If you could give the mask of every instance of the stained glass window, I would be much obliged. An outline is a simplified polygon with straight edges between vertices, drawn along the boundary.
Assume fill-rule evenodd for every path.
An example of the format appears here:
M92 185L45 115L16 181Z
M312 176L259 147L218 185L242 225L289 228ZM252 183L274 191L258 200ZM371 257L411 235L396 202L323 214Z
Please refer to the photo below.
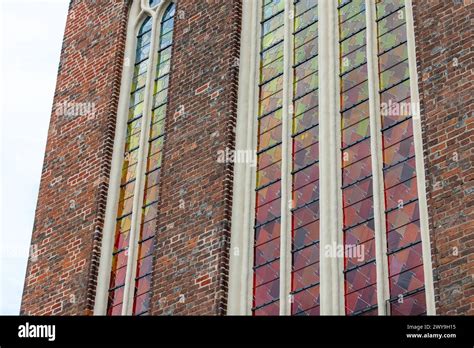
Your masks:
M383 0L376 4L379 80L383 149L383 163L387 244L390 312L394 315L420 315L426 313L426 305L423 263L421 245L420 218L415 163L415 155L413 133L413 106L411 102L405 0Z
M427 298L422 251L422 218L418 179L416 174L414 130L412 96L414 85L409 70L414 63L410 60L405 0L342 0L320 3L316 0L262 0L259 22L258 103L255 119L257 127L256 137L257 165L255 172L255 205L249 205L255 214L252 244L252 315L318 315L322 312L351 315L418 315L427 313ZM323 261L338 273L338 283L322 281L320 265ZM322 254L329 240L343 249L342 257ZM336 153L324 149L338 142L337 154L341 160L319 155L320 149L327 154ZM328 71L331 79L336 79L333 96L329 81L319 81ZM320 197L320 181L322 177L329 186ZM332 134L324 134L331 124L338 130ZM324 179L334 169L338 174L336 178ZM327 197L329 192L339 192L337 199ZM332 53L324 50L340 53L338 59L330 59ZM326 208L327 201L336 202L337 207ZM319 229L324 222L329 232ZM332 298L320 300L323 293ZM329 96L335 103L324 100ZM326 303L324 312L320 302Z
M294 12L293 29L294 41L293 54L294 58L293 75L293 102L292 129L292 234L291 315L319 315L319 309L319 153L318 84L318 13L317 0L302 0L294 2Z
M345 310L348 315L367 314L377 314L377 295L374 214L373 193L373 184L371 163L369 99L367 65L367 32L365 0L357 0L347 1L339 0L340 66L341 108L342 193L344 256L344 268ZM363 257L357 254L361 249L365 251Z
M125 289L129 287L129 292L133 292L132 315L146 315L149 310L152 263L156 225L162 151L164 140L165 120L170 70L175 4L171 3L166 10L160 24L159 38L155 40L151 36L153 23L151 16L146 18L139 29L136 40L136 49L130 97L123 165L115 232L115 239L110 280L107 314L118 315L128 312L127 308L123 309ZM154 40L156 43L157 66L153 73L154 79L152 92L146 90L150 88L146 83L150 65L153 60L151 49ZM126 283L126 274L136 261L137 267L133 273L134 281L131 285ZM147 93L151 93L151 100L148 111L144 106ZM141 171L139 166L140 154L147 151ZM138 251L134 254L135 262L129 260L129 252L133 247ZM135 209L133 201L139 193L140 206ZM136 245L129 245L131 233L135 233ZM160 1L150 1L151 6L157 6ZM142 185L141 191L136 185ZM140 140L144 136L146 141Z
M281 208L281 187L282 141L283 63L283 54L284 0L266 0L263 2L260 47L260 65L258 129L255 218L254 235L254 273L253 296L253 315L279 315L280 238Z

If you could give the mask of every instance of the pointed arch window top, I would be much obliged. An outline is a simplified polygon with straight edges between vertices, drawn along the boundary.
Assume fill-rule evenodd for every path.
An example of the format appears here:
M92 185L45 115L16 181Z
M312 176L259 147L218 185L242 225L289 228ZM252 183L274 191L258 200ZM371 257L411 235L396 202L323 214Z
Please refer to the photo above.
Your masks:
M163 17L163 22L164 22L169 19L173 17L174 17L175 13L175 4L173 3L171 3L166 10Z
M149 4L150 8L152 8L158 5L161 1L162 0L149 0Z
M140 28L138 35L140 36L146 33L151 31L152 25L152 17L147 17L144 21Z

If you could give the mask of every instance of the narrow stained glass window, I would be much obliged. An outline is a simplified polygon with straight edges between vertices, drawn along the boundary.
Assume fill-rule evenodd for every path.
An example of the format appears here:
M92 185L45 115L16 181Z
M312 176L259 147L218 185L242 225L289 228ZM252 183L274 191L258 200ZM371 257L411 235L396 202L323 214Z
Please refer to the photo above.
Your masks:
M294 37L293 58L293 93L292 146L292 232L291 315L319 315L319 156L318 79L318 13L317 0L301 0L294 3L293 33Z
M383 149L383 162L386 220L390 311L392 315L419 315L426 314L426 303L423 264L421 245L420 217L416 176L413 131L413 117L414 107L411 102L408 57L405 0L383 0L376 3L379 79Z
M341 103L342 199L343 218L344 266L345 312L349 315L377 315L377 297L374 214L373 203L373 186L371 162L369 100L367 62L367 32L365 0L357 0L347 1L339 0L340 69ZM364 253L360 255L362 249Z
M154 247L154 238L157 222L158 200L162 155L165 133L165 120L171 61L171 56L174 22L175 4L171 3L166 9L161 20L158 39L152 38L153 19L147 16L138 30L136 41L135 62L132 76L125 146L115 232L115 241L112 259L112 269L110 279L107 314L112 315L128 314L139 315L147 315L150 307L152 262ZM133 296L131 304L123 308L127 291ZM155 59L152 57L157 57L157 66L152 73L148 68ZM129 250L136 250L133 261L129 261ZM126 282L127 270L134 278L132 282ZM160 1L150 1L150 6L155 7L160 4ZM150 74L152 78L152 84L146 84ZM155 42L155 54L150 51ZM130 245L131 240L135 241L136 245ZM143 161L140 167L139 162Z
M140 137L143 121L143 110L145 86L148 66L151 40L152 18L148 17L143 23L138 33L136 55L130 96L129 109L127 124L127 132L124 153L124 157L117 215L117 220L115 232L115 241L112 262L112 270L109 291L108 315L120 315L122 312L122 307L125 283L125 278L128 262L129 239L131 230L132 214L135 186L137 175L138 155L140 148Z
M266 0L263 2L260 47L260 64L258 130L256 192L255 222L254 231L254 269L253 292L253 306L252 310L254 315L279 315L280 235L281 211L281 176L282 154L282 112L283 90L283 56L284 0Z
M138 260L136 272L133 313L135 315L144 315L148 314L151 294L150 290L151 282L152 262L154 247L154 237L156 226L156 213L158 209L158 199L162 154L165 132L165 120L169 82L175 5L171 4L167 9L162 19L159 43L156 76L154 83L152 113L148 138L148 153L146 165L144 195L142 203L142 208L140 231L138 241Z

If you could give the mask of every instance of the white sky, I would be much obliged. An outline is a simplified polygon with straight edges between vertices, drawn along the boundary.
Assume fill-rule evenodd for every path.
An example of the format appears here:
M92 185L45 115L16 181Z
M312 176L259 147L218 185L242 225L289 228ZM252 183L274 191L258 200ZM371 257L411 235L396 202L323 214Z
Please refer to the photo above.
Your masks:
M0 259L0 314L18 314L22 293L40 178L59 61L61 47L69 2L69 0L0 0L0 137Z

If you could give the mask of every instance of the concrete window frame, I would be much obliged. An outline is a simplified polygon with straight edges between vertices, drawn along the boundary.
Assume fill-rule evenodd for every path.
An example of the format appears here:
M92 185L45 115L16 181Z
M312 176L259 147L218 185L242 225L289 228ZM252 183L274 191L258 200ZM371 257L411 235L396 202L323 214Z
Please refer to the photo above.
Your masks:
M94 309L94 315L107 315L108 296L115 234L115 222L120 190L121 170L124 159L123 152L127 128L127 121L130 91L132 82L137 41L137 35L141 25L150 16L152 20L152 27L150 48L149 67L146 74L146 87L144 95L144 108L139 150L136 180L132 213L132 218L129 242L128 257L123 299L122 315L132 315L136 267L137 269L138 237L140 229L139 211L144 194L144 180L148 148L147 135L150 131L151 109L153 94L153 82L156 72L155 66L158 60L157 46L161 28L161 21L169 5L178 1L176 0L163 0L151 8L149 0L133 0L129 9L121 84L116 122L114 142L108 191L99 267Z
M318 7L319 82L324 81L325 88L319 90L320 201L327 203L320 206L320 315L345 315L343 259L325 256L324 247L330 245L342 245L341 159L339 154L341 147L341 132L339 118L339 51L337 2L332 0L319 0ZM247 164L235 163L234 168L233 198L229 276L228 315L251 315L252 299L253 232L255 199L255 168ZM382 167L380 111L378 99L377 29L374 0L365 0L366 9L370 121L372 162L374 182L374 209L377 276L378 315L389 315L387 305L389 294L383 176ZM242 22L238 102L236 133L236 150L252 151L256 148L257 136L256 112L258 104L259 49L261 0L242 0ZM291 164L291 153L288 148L290 119L288 110L291 90L291 53L293 36L291 32L292 0L285 0L284 60L283 105L282 123L283 127L282 206L280 273L280 315L289 315L291 310L291 251L290 225L291 217L287 202L291 194L290 174L288 169ZM421 120L418 108L413 116L413 126L420 218L427 315L436 315L435 307L430 236L429 232ZM419 104L419 98L412 0L405 0L410 78L410 89L413 102Z

